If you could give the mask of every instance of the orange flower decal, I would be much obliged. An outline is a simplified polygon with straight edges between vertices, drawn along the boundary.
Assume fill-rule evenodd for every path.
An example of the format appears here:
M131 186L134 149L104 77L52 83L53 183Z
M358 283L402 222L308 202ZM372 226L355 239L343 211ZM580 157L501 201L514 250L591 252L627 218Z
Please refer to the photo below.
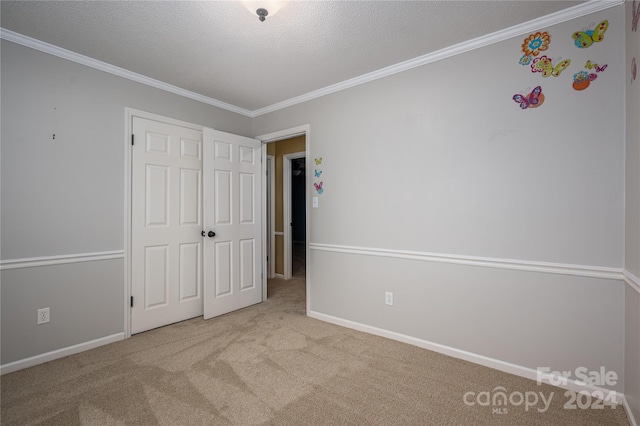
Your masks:
M536 56L542 51L547 50L550 42L550 35L546 32L537 32L534 34L530 34L524 41L522 45L522 50L525 55L529 55Z

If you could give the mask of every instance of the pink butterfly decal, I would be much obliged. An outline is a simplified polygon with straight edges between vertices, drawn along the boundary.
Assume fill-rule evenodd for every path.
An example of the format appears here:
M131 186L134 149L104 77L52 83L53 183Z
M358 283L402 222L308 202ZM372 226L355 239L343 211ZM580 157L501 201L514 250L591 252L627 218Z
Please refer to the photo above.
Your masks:
M591 62L591 60L588 60L585 66L585 68L590 69L595 69L596 72L602 72L607 68L608 64L603 65L601 66L596 63Z
M318 183L314 183L314 186L319 195L323 193L323 183L322 181Z
M544 101L544 96L542 92L541 86L536 86L533 90L529 95L525 96L520 94L516 94L512 97L514 101L520 104L520 109L534 108L539 107Z
M632 7L632 31L637 31L638 25L638 23L640 19L640 3L639 3L636 8L636 2L637 1L633 0Z

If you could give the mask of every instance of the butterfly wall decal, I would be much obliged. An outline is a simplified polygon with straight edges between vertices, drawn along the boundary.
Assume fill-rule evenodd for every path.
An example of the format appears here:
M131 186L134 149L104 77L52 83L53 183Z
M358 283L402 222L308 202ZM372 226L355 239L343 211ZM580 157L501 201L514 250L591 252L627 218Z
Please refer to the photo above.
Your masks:
M640 19L640 4L639 2L636 6L636 0L633 0L632 7L632 31L637 31L638 25L638 23Z
M528 108L536 108L540 106L544 101L544 96L542 92L541 86L536 86L533 90L529 95L524 96L520 94L516 94L512 97L514 101L520 104L520 108L524 110Z
M602 72L607 68L608 64L602 65L604 66L600 66L596 63L593 63L589 60L588 60L585 66L585 68L590 69L595 69L596 72Z
M632 82L635 81L637 72L636 59L637 58L633 57L631 65L631 68Z
M323 172L322 171L321 169L320 171L316 169L317 170L314 170L315 177L318 178L320 177Z
M323 157L319 157L314 159L316 165L320 165L321 164L323 159L321 158Z
M323 183L322 181L318 183L314 183L314 186L318 194L322 194L323 192Z
M594 30L577 31L573 33L572 37L575 41L575 45L579 48L587 48L591 46L594 42L600 42L604 39L604 34L608 28L609 24L608 20L604 20L600 22Z
M546 78L546 77L551 76L558 77L563 70L567 68L570 64L572 60L568 59L564 60L554 66L551 59L545 55L534 59L531 65L531 71L535 73L536 72L542 73L542 76Z

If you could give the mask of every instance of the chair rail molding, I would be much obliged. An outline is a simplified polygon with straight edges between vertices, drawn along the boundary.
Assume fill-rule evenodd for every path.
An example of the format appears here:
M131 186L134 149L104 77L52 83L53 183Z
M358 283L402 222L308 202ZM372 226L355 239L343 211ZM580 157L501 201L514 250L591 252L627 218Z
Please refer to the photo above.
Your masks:
M116 259L124 259L124 250L117 250L115 251L110 251L86 253L52 256L17 259L0 260L0 270L4 270L26 268L55 265L97 261Z

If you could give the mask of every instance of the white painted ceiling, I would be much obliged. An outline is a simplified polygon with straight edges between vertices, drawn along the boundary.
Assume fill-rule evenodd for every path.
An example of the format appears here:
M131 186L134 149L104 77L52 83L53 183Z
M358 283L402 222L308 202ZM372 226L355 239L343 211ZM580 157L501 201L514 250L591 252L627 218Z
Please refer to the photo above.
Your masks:
M11 1L1 0L1 26L6 29L249 111L254 111L405 61L576 5L576 1L319 1L290 1L263 23L239 1Z

